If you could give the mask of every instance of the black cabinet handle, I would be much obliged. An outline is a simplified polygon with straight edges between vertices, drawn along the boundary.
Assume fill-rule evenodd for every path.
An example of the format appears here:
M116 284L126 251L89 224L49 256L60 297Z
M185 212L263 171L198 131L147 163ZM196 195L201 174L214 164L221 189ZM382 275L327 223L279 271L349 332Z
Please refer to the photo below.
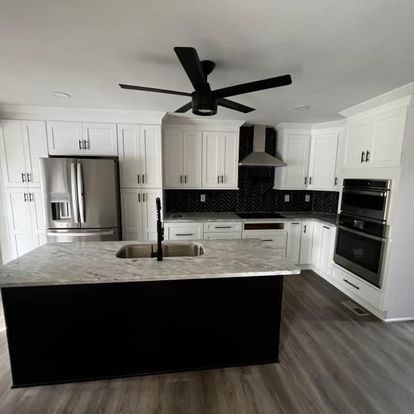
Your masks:
M367 150L366 153L366 158L365 162L369 162L370 160L370 151Z
M183 233L178 233L174 235L177 236L192 236L195 234L191 233L185 233L187 234Z
M230 229L233 227L231 226L216 226L213 228L220 229Z
M361 158L360 162L362 163L365 162L365 151L362 151L361 154Z
M323 226L323 228L330 230L330 227L326 226Z
M360 288L354 284L350 282L346 279L343 278L342 280L356 289L359 290Z
M307 229L307 225L304 225L304 233L306 233Z
M309 177L309 185L313 184L312 183L312 177Z
M334 185L336 186L338 183L338 179L336 176L334 180Z

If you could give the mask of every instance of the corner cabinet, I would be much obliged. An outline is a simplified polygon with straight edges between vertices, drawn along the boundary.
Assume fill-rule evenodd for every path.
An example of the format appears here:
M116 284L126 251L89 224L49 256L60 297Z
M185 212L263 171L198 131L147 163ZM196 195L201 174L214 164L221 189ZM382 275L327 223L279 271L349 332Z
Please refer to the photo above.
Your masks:
M50 155L99 156L116 156L118 152L117 146L116 125L112 123L92 123L70 122L61 122L51 121L47 123L48 146Z
M162 168L160 127L134 124L120 124L117 126L118 132L118 143L120 166L120 182L122 188L161 188L162 184Z
M365 168L388 167L396 167L400 166L407 114L407 107L402 107L385 112L360 119L354 119L350 118L346 129L343 162L343 168Z
M238 189L238 169L239 147L239 133L215 132L203 132L203 161L202 184L202 188L209 188Z
M162 201L162 190L158 189L149 189L145 190L135 189L121 189L122 228L123 236L123 240L151 241L155 241L157 237L156 220L156 198L159 197Z
M275 189L300 190L323 190L330 191L337 190L337 186L338 180L336 172L336 166L338 143L339 132L325 132L321 131L304 133L306 132L300 132L283 130L279 132L277 144L277 155L288 165L276 168L275 179Z

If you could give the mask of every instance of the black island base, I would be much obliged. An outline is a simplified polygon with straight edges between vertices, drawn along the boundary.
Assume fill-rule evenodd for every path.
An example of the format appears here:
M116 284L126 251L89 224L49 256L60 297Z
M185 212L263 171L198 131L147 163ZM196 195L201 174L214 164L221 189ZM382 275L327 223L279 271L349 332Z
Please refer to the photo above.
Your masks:
M21 287L1 288L6 321L13 387L19 387L170 372L278 362L283 276L267 276L263 277L247 277L183 280Z

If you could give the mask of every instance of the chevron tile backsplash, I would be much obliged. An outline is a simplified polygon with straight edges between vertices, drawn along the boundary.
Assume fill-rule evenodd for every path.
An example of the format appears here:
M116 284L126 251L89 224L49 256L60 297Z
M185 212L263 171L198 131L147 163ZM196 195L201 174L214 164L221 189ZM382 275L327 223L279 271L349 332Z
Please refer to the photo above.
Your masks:
M322 191L295 191L273 190L275 169L263 167L239 168L239 190L165 190L166 212L256 212L260 211L269 212L283 211L288 212L306 212L310 211L328 213L336 213L338 204L338 193ZM240 145L239 158L242 159L252 151L253 145L253 127L240 127ZM276 130L268 128L266 132L266 152L275 156L276 148ZM206 202L200 202L201 193L206 195ZM289 195L290 201L285 203L285 195ZM308 194L310 201L305 201Z

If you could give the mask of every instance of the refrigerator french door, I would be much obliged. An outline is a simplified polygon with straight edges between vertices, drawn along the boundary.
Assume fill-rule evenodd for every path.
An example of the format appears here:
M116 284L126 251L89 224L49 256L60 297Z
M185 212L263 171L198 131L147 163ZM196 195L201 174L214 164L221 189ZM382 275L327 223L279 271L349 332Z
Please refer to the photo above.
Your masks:
M99 240L121 240L118 160L114 158L57 158L40 158L41 185L43 197L48 242L94 241Z

